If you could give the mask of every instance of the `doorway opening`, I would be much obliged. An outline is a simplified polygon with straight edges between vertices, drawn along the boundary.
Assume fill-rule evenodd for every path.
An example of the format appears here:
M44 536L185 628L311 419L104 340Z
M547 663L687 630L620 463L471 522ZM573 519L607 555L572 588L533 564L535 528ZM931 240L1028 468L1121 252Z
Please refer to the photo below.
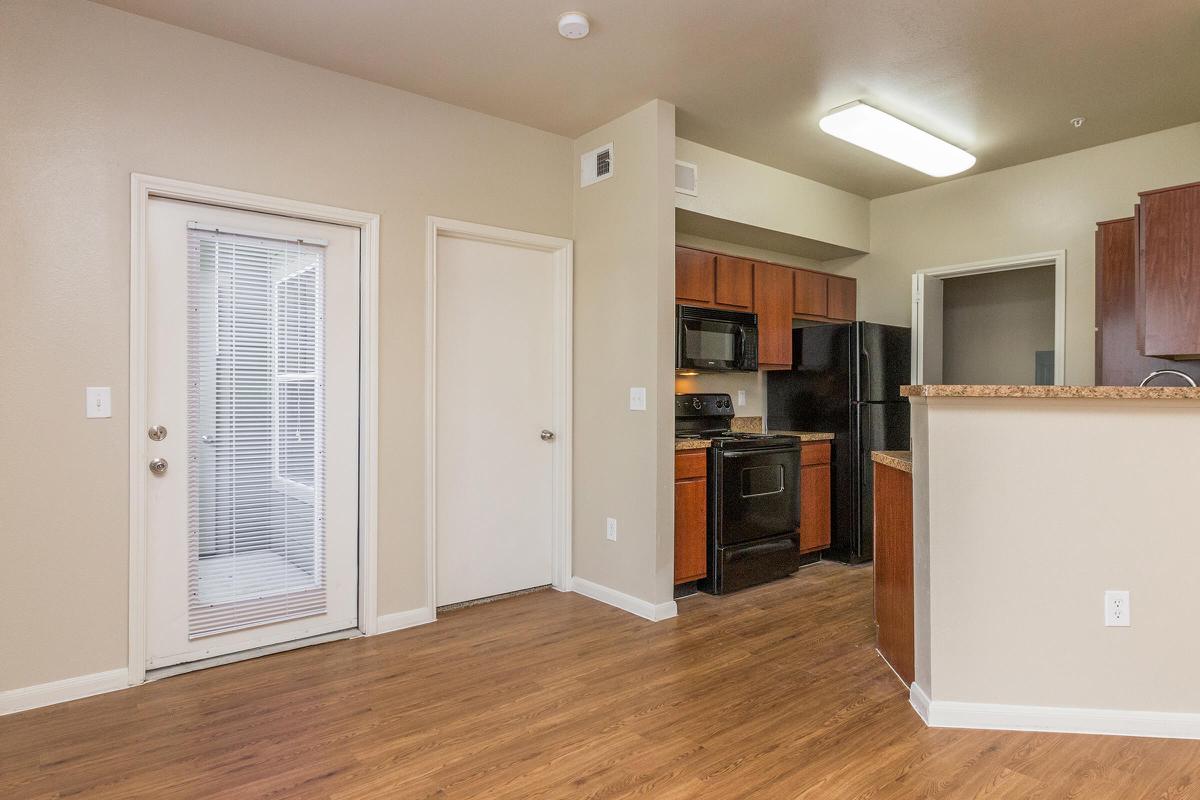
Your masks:
M974 384L1061 385L1065 383L1065 251L1050 252L920 271L913 276L912 377L913 384Z

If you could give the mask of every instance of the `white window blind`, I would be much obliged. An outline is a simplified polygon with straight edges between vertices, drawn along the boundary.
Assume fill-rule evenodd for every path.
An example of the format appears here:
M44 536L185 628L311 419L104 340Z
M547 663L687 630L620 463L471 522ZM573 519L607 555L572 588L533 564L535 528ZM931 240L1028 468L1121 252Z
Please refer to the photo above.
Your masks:
M189 635L191 639L325 612L324 440L324 249L323 245L217 230L192 224L188 233L188 321L189 581Z

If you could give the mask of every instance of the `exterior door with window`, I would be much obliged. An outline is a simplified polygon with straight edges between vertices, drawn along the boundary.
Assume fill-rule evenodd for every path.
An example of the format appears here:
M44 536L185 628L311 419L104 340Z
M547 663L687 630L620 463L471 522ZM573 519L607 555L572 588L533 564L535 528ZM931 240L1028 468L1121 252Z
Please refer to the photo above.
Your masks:
M152 199L148 212L148 413L149 417L147 669L154 669L343 630L357 626L359 335L359 235L357 229L171 200Z

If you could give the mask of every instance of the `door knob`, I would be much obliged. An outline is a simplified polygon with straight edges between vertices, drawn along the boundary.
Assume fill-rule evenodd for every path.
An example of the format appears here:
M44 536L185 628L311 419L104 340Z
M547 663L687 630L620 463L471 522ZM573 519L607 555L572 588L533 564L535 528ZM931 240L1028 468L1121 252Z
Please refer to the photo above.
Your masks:
M547 442L551 441L555 439L555 433L549 430L543 429L540 435L542 440Z
M152 473L157 476L161 476L166 472L168 465L167 461L162 458L155 458L149 462L149 468Z

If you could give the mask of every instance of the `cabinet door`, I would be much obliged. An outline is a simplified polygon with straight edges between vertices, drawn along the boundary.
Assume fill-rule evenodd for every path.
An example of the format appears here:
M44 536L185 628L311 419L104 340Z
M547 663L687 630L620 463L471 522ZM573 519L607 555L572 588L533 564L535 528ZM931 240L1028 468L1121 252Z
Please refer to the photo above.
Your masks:
M674 584L698 580L707 576L707 482L705 477L675 481L675 529Z
M721 255L717 255L715 263L715 303L720 306L748 311L753 308L753 292L754 288L753 275L753 263L745 260Z
M810 552L829 548L831 541L831 465L829 463L802 467L800 471L801 518L799 532L801 552Z
M1140 207L1141 243L1140 284L1144 326L1144 356L1188 357L1200 355L1200 183L1187 186L1142 194Z
M834 319L852 321L856 319L856 283L854 279L830 275L828 279L828 311L827 316Z
M828 275L802 270L796 270L793 275L794 283L794 298L793 313L800 315L823 317L828 317Z
M791 368L792 362L792 326L793 290L792 269L776 265L756 263L754 267L754 285L755 311L758 315L759 333L759 366L765 369Z
M716 258L713 254L676 246L676 299L679 304L711 305L714 301L715 269Z

